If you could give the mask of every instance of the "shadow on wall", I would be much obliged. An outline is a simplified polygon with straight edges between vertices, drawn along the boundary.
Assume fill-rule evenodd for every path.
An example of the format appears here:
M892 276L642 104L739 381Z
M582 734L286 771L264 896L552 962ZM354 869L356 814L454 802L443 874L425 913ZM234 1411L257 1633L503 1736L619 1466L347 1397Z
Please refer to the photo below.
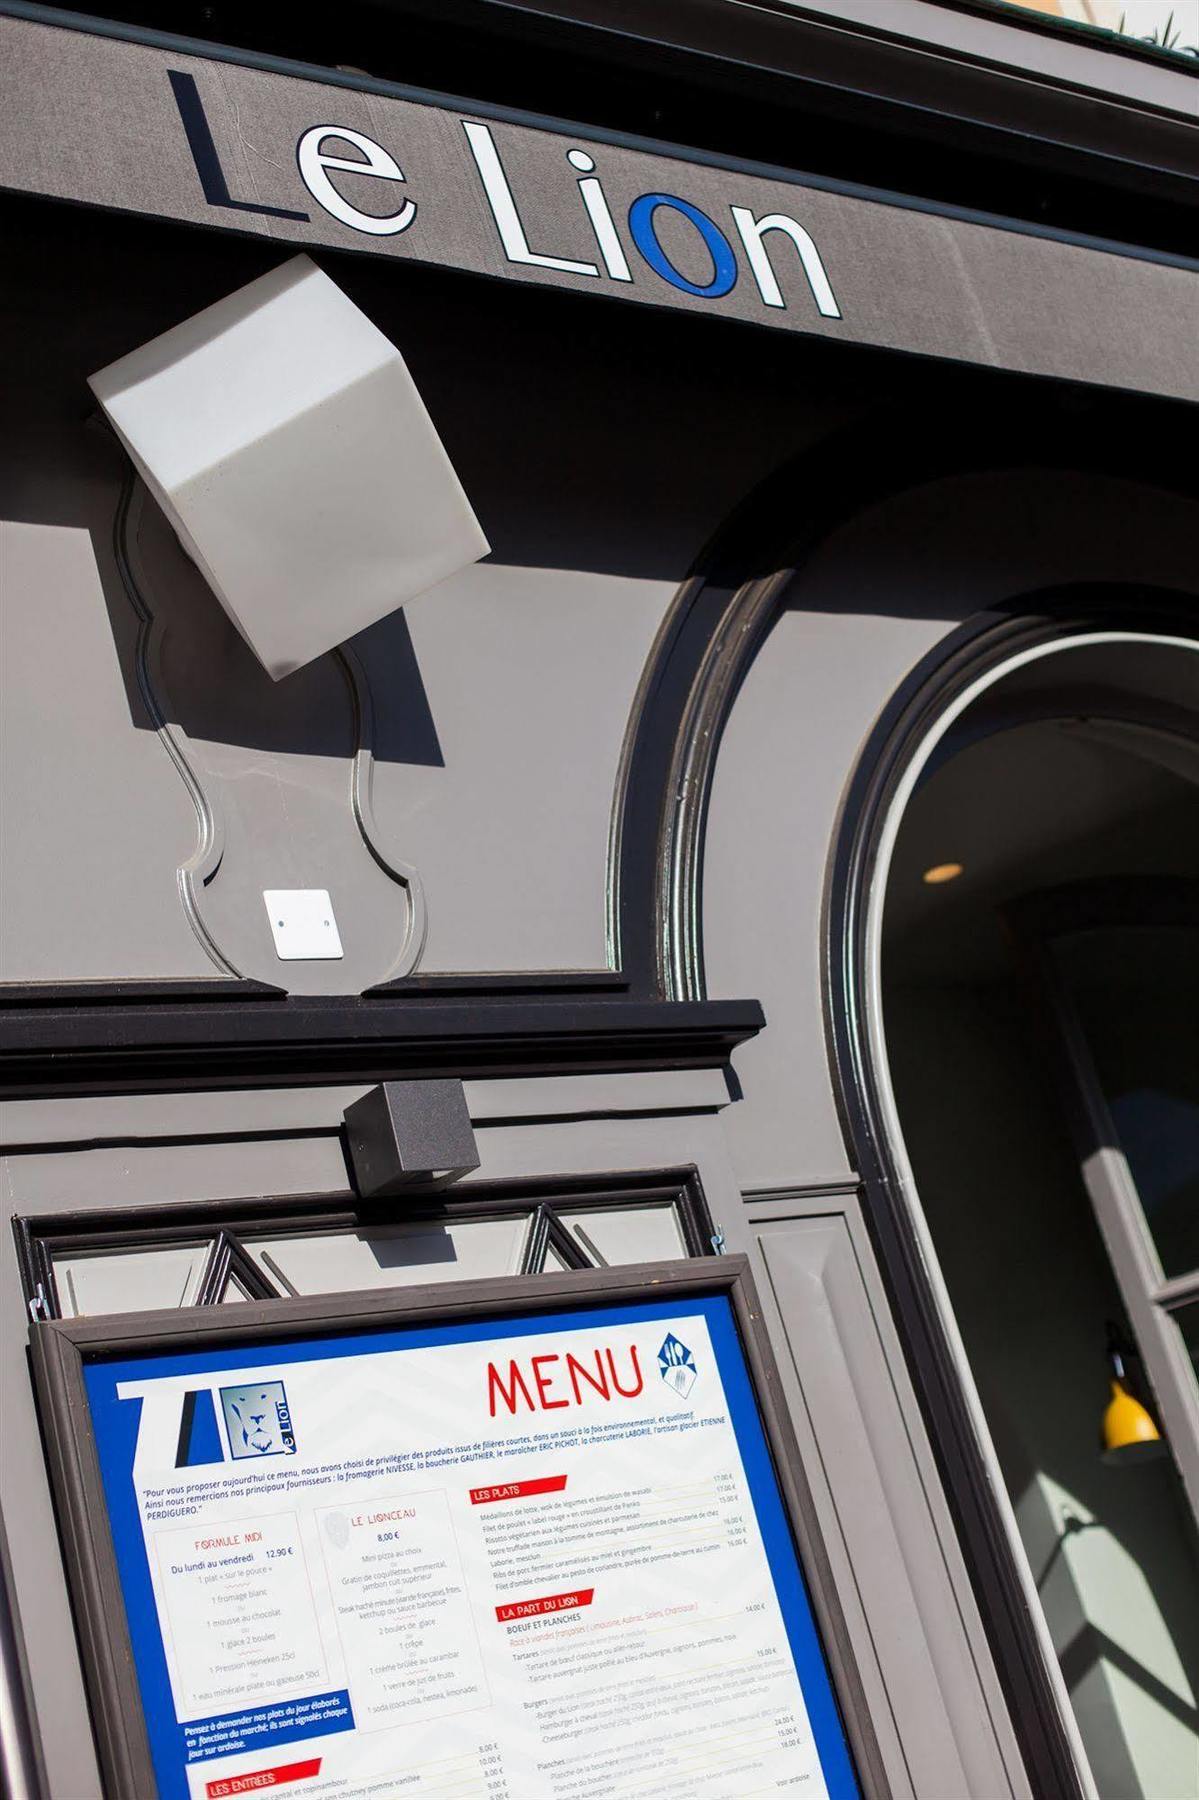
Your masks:
M0 493L0 516L37 524L86 528L92 542L131 720L138 729L155 730L142 689L143 674L164 717L190 740L229 744L267 752L346 757L356 749L358 731L351 685L337 655L325 655L277 683L270 679L184 551L158 507L139 482L130 489L132 471L123 450L99 414L81 409L77 418L35 417L26 436L26 453ZM442 751L405 615L399 610L353 640L357 653L385 676L389 704L372 719L376 760L442 767Z
M366 679L366 692L356 698L352 666L335 650L276 682L265 672L183 550L151 496L143 494L139 520L130 514L131 599L142 623L140 648L152 689L168 717L192 742L203 740L269 752L351 757L365 736L376 760L434 767L446 766L405 613L396 611L350 640L349 652ZM137 670L121 659L127 689L138 684ZM108 582L104 584L112 622L115 605ZM385 706L371 704L371 691L388 700ZM359 719L358 707L369 706L370 719Z
M836 356L766 334L619 305L503 287L495 282L323 252L320 260L349 295L400 346L493 546L492 561L514 569L574 570L675 583L683 578L713 526L768 470L862 403L853 390L877 400L883 386L878 354ZM0 477L0 518L89 529L95 546L133 721L150 727L138 689L134 651L136 626L110 546L127 461L105 426L86 428L96 411L87 375L275 265L278 250L144 220L72 211L71 231L54 240L45 231L45 208L5 199L10 258L23 270L2 380L19 455ZM327 659L276 684L267 680L169 533L148 558L146 604L160 615L169 640L169 706L188 737L311 754L342 754L345 740L342 678ZM406 624L399 614L355 640L389 716L377 721L380 760L441 766L441 749Z
M821 543L838 520L958 462L963 468L1026 463L1034 440L1037 460L1086 462L1091 445L1135 444L1142 477L1161 433L1121 427L1110 410L1145 408L1136 398L1062 396L1010 374L957 369L607 301L508 288L496 282L328 253L320 259L354 301L401 347L493 547L492 562L514 569L576 570L679 584L694 566L729 559L736 580L772 572L791 537ZM93 409L87 375L276 264L278 250L147 221L73 211L71 232L54 241L41 234L45 209L11 201L10 256L27 267L4 385L22 452L0 495L0 517L88 527L96 547L132 718L143 729L150 725L137 688L133 616L109 547L126 462L117 445L83 426ZM351 732L342 676L329 659L270 684L170 535L148 559L146 600L167 630L165 706L190 738L317 755L343 755ZM1051 538L1068 523L1054 494L1030 504L1026 475L1007 504L985 506L996 541L981 548L956 480L881 504L822 553L795 596L806 611L956 618L962 610L952 577L957 556L977 593L980 562L991 561L998 595L1012 538L1027 568L1030 538ZM382 761L443 766L432 710L402 614L356 639L379 703L375 756ZM1103 510L1136 552L1138 577L1146 577L1144 522L1132 504ZM1095 496L1079 476L1072 495L1091 537ZM917 392L922 416L940 424L914 436L910 419ZM1111 576L1111 546L1103 545L1097 575ZM1092 429L1098 407L1109 428Z

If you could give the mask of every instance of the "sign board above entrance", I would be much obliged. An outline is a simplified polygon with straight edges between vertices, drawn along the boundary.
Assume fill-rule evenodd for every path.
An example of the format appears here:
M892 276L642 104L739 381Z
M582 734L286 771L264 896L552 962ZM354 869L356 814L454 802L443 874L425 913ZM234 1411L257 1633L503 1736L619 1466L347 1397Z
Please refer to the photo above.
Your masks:
M364 79L279 72L248 56L132 33L10 2L0 17L0 184L15 190L260 235L281 245L349 249L921 354L1082 382L1199 399L1199 264L1112 249L913 204L899 197L645 147L485 108L475 110Z

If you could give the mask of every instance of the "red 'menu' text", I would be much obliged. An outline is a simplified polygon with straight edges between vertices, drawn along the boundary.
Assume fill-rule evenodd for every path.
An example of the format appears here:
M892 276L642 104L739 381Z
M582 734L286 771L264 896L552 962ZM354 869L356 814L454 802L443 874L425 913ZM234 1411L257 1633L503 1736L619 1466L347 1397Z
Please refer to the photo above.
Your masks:
M537 1355L528 1360L525 1370L516 1359L510 1359L506 1376L490 1361L487 1370L489 1414L496 1417L498 1400L513 1415L522 1407L530 1411L555 1409L582 1403L593 1394L609 1402L616 1396L632 1398L641 1393L644 1385L635 1344L620 1354L627 1360L627 1367L621 1369L611 1349L597 1349L588 1357L580 1358L571 1353Z

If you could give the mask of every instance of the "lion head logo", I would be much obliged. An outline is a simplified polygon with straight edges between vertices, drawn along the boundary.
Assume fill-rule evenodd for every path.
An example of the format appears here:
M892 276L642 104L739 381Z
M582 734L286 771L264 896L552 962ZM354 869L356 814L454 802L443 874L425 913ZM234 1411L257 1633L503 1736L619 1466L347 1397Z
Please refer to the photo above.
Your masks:
M295 1441L283 1383L268 1381L220 1389L221 1397L231 1454L234 1459L295 1453Z

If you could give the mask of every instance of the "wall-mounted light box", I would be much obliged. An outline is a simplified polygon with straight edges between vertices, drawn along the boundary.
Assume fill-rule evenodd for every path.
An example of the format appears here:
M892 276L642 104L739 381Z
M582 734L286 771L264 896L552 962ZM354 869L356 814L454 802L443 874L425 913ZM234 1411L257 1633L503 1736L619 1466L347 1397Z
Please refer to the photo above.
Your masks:
M387 338L308 257L301 254L90 377L90 386L148 486L231 619L273 679L284 676L485 555L489 546L403 359Z

